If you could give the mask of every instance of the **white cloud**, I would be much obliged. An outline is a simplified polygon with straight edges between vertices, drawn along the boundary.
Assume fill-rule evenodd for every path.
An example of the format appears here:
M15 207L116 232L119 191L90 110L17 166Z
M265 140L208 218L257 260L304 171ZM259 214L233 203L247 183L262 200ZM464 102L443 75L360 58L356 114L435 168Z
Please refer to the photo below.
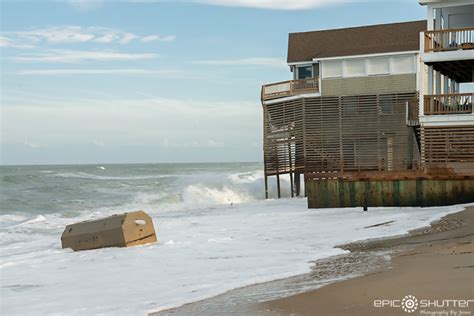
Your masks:
M211 60L204 60L194 61L193 64L211 65L222 66L220 65L227 66L243 66L247 65L254 66L264 66L282 68L287 67L287 64L285 60L277 58L244 58L242 59L233 59Z
M156 41L160 39L161 38L157 35L153 35L149 36L146 36L142 38L141 39L142 42L147 42Z
M241 101L217 102L152 97L146 98L122 98L118 97L108 98L87 97L77 98L52 98L48 95L47 97L28 98L20 102L2 104L2 113L4 120L4 143L23 143L34 135L35 143L27 142L31 145L46 144L53 147L59 144L91 144L95 139L97 147L104 143L108 147L123 145L145 144L167 148L214 148L231 147L237 142L248 146L261 129L261 109L257 102Z
M162 37L158 35L153 35L149 36L146 36L141 38L140 40L143 42L147 42L158 41L167 42L174 41L176 37L174 36L164 36Z
M34 48L34 45L32 45L16 43L11 39L9 38L4 36L0 36L0 47L4 47L19 48Z
M68 0L67 2L73 7L81 11L86 11L98 8L102 6L104 2L103 0Z
M111 43L118 40L120 38L118 34L113 33L109 33L109 34L100 35L94 38L93 41L99 43Z
M75 43L86 42L91 40L95 38L95 35L91 32L85 30L79 26L66 26L62 27L51 27L43 29L37 29L35 30L16 32L12 34L21 39L28 40L35 42L44 41L55 43Z
M157 35L149 35L141 36L130 32L126 32L110 28L100 27L85 27L74 25L70 25L68 26L58 26L36 29L27 31L11 32L4 32L8 37L3 36L3 42L8 41L12 43L18 43L23 45L42 42L46 42L55 44L64 43L68 44L75 43L80 43L93 42L106 44L115 43L126 44L136 39L140 39L144 42L155 41L155 40L168 42L174 40L176 36L170 35L163 36Z
M182 71L176 70L164 70L142 69L124 68L126 69L48 69L20 70L14 73L18 75L33 76L59 76L82 75L152 75L150 76L159 75L169 75L182 74Z
M105 145L105 144L102 140L94 139L92 142L92 144L98 147L104 147Z
M179 0L179 2L186 2L211 5L234 7L241 7L265 9L282 10L301 10L334 5L351 2L363 2L369 0ZM163 0L127 0L130 2L152 3L163 2Z
M158 54L146 53L125 53L110 51L86 51L64 50L49 50L46 52L12 57L11 60L15 62L44 62L48 63L53 62L70 63L74 63L86 61L125 61L136 60L153 59L158 57Z
M24 139L26 140L22 143L26 146L33 149L38 149L45 148L46 146L41 144L32 142L27 139Z
M259 1L251 0L195 0L192 2L207 4L224 6L243 7L266 9L287 10L298 10L307 9L340 4L350 2L354 2L354 0L257 0Z
M125 33L120 40L120 43L123 44L127 44L133 40L138 38L140 37L132 33Z

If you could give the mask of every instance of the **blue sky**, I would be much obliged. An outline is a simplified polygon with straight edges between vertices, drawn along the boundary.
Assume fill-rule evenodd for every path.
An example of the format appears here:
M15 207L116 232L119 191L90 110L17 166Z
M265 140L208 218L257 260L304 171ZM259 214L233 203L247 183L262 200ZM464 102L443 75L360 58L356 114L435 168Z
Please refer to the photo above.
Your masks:
M1 1L1 7L1 147L1 164L169 162L259 161L262 157L262 114L259 98L261 84L290 79L290 73L285 65L288 33L293 32L424 19L427 11L415 0L385 1L273 0L252 1L246 0L135 1Z

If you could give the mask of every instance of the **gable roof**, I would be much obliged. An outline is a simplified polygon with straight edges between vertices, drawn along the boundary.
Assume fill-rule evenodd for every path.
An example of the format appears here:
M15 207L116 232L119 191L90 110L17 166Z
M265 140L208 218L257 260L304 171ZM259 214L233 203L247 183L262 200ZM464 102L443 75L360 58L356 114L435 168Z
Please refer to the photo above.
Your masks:
M287 63L297 62L310 61L314 58L319 58L345 56L369 54L395 52L419 50L419 33L427 29L427 20L417 21L357 27L329 30L294 33L289 34L288 54Z

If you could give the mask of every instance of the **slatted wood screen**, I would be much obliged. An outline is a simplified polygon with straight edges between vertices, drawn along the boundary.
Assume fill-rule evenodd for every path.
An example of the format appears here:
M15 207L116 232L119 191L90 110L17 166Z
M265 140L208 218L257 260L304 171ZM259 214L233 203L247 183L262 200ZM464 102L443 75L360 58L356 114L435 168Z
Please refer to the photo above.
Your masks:
M444 126L422 127L421 132L422 145L421 148L425 168L448 168L455 172L461 172L465 174L474 174L474 125L468 126Z
M301 99L299 100L277 103L269 105L264 105L264 154L265 170L267 175L273 175L292 172L297 170L304 174L304 143L303 120L303 103Z
M291 172L308 173L318 173L336 171L391 171L417 169L420 165L420 157L414 128L407 126L406 102L416 102L417 92L411 93L307 98L264 105L264 159L266 176Z

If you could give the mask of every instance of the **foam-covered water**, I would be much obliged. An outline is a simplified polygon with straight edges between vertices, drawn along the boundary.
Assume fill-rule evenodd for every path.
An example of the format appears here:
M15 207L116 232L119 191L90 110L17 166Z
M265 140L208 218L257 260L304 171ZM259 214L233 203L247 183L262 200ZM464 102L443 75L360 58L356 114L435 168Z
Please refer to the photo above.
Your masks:
M263 176L261 164L157 164L153 165L127 165L0 167L2 178L0 207L1 295L1 312L6 315L89 315L93 314L138 315L213 296L238 287L306 273L310 270L310 261L342 253L342 250L333 248L336 244L355 240L400 234L424 225L448 213L462 210L462 206L433 208L379 208L364 212L358 209L307 210L305 198L263 201ZM128 248L111 248L80 252L61 249L60 236L66 224L142 208L152 216L160 243ZM393 224L367 229L363 227L392 220Z

